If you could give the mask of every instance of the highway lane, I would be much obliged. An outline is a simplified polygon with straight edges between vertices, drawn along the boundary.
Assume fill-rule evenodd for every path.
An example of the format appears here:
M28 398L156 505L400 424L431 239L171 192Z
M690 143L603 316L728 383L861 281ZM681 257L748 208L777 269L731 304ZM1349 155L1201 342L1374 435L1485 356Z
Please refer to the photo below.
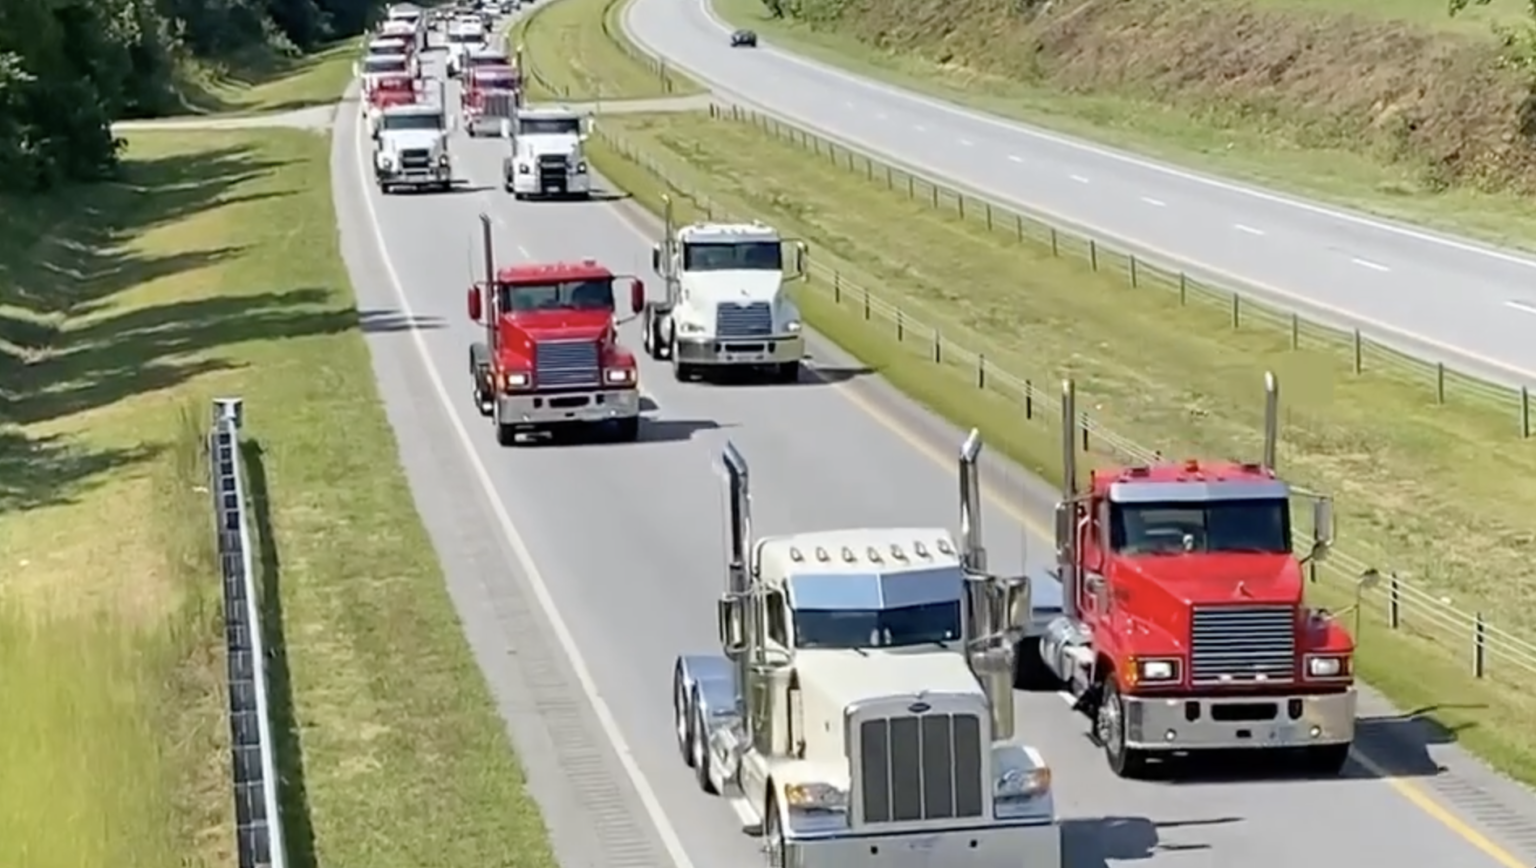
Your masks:
M958 441L958 432L917 442L865 410L880 395L869 382L728 388L672 382L665 370L646 361L642 381L656 406L642 443L501 449L469 401L466 346L479 333L462 311L479 211L494 215L502 259L594 256L623 271L648 261L648 244L612 205L514 202L496 188L501 142L460 140L456 152L468 189L443 196L378 196L360 171L367 145L358 138L355 114L344 106L336 134L338 182L343 240L377 236L391 283L399 282L396 321L418 325L413 338L447 389L445 408L427 402L396 409L396 425L436 425L442 411L453 428L468 430L471 462L497 498L491 510L504 517L506 569L473 577L492 596L537 578L589 671L585 698L609 714L636 789L652 793L659 822L674 833L687 867L756 864L754 844L736 831L730 808L697 792L673 750L667 679L673 654L714 647L713 599L722 585L720 490L711 466L724 440L734 439L754 466L757 528L764 533L854 525L954 523L956 482L943 459ZM1055 764L1062 811L1069 820L1069 854L1073 868L1144 859L1169 868L1232 864L1269 868L1351 868L1366 860L1488 868L1498 864L1440 824L1428 822L1386 782L1364 775L1324 782L1268 781L1170 785L1118 782L1083 736L1083 725L1054 695L1019 695L1018 709L1024 730ZM496 644L480 636L475 647L509 722L525 702L494 676L527 638L504 625ZM986 528L994 565L1021 562L1026 531L992 507ZM443 487L455 476L439 453L440 470L413 481L423 511L448 499L467 509L467 492ZM357 275L360 297L375 307L389 297L375 271ZM836 368L847 362L819 346L816 363ZM574 809L538 791L552 817ZM907 419L912 409L887 405L881 416ZM1046 554L1050 547L1036 540L1029 551ZM1037 519L1044 504L1031 496Z
M1536 382L1536 259L1295 200L970 111L865 79L765 44L757 50L731 49L726 38L729 28L707 8L708 0L636 0L626 12L625 26L635 40L727 95L1005 201L1057 216L1103 237L1115 238L1195 272L1250 287L1258 294L1334 323L1359 326L1401 348L1514 384Z

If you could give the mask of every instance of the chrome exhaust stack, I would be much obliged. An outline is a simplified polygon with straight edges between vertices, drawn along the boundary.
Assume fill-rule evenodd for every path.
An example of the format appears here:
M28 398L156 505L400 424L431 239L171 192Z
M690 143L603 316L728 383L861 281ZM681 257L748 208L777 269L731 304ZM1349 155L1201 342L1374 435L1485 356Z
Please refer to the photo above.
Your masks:
M753 665L761 662L760 624L756 623L755 607L751 606L751 535L749 469L744 458L732 443L727 442L721 457L726 505L726 525L727 588L718 601L717 618L722 651L735 665L735 706L740 711L745 701L744 694Z
M1262 464L1265 470L1274 473L1277 469L1277 459L1279 416L1279 388L1277 376L1272 372L1265 372L1265 415L1264 420Z
M1055 527L1058 573L1062 585L1063 615L1075 623L1079 618L1075 553L1077 479L1076 456L1077 412L1074 380L1068 379L1062 382L1061 408L1062 450L1062 501L1057 505Z
M483 277L484 285L482 290L485 314L484 321L486 332L486 347L493 352L497 350L498 325L500 313L497 306L499 300L496 288L492 222L488 214L482 213L480 219L482 233Z
M1013 699L1013 674L1017 647L1032 617L1028 576L1003 577L988 573L982 537L979 461L983 446L979 431L973 429L960 448L958 459L961 563L964 577L963 634L967 663L986 695L991 713L994 742L1013 739L1016 727Z

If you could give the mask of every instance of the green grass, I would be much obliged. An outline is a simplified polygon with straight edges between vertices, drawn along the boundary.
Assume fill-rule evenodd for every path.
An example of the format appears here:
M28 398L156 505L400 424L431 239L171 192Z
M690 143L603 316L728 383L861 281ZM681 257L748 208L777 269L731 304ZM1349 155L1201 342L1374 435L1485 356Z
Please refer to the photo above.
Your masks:
M930 191L918 185L910 198L904 180L841 154L815 156L746 124L682 114L607 118L591 154L603 175L653 209L663 188L658 173L680 192L684 219L698 213L761 218L810 243L821 277L800 289L801 304L812 324L911 395L963 426L980 425L995 445L1048 478L1059 477L1056 419L1047 411L1028 417L1018 381L1027 379L1048 396L1064 374L1078 380L1081 406L1107 428L1174 455L1257 456L1264 370L1278 372L1286 402L1282 468L1291 481L1337 495L1342 550L1380 568L1402 570L1417 585L1466 609L1484 608L1505 628L1530 628L1534 621L1528 527L1536 520L1536 491L1524 483L1536 469L1531 441L1518 440L1509 413L1473 399L1436 405L1432 391L1389 370L1353 374L1349 359L1308 329L1294 350L1288 330L1230 320L1231 311L1141 283L1132 288L1124 261L1101 255L1096 272L1069 239L1059 238L1055 252L995 213L989 231L982 208L958 218L952 199L934 209ZM1475 682L1465 675L1470 644L1444 644L1444 634L1411 612L1398 632L1385 629L1379 597L1365 611L1358 670L1402 707L1433 717L1476 752L1523 780L1536 780L1536 740L1528 723L1536 707L1518 670L1493 665L1493 679ZM1326 574L1309 592L1313 602L1336 607L1349 600L1344 577ZM989 375L978 389L976 353L984 354ZM1107 441L1095 435L1093 460L1105 460ZM868 319L861 287L877 287ZM901 326L881 309L902 309Z
M231 844L219 624L201 460L191 445L215 395L244 396L248 423L247 463L266 627L278 651L270 662L290 866L553 866L542 824L461 630L396 455L336 242L326 138L299 131L137 133L129 139L125 182L49 202L4 202L0 250L0 379L7 415L0 437L0 548L6 559L0 646L9 675L0 719L0 840L28 866L229 864Z
M330 104L338 101L352 77L352 65L357 58L358 40L348 39L311 54L296 58L280 56L264 46L220 63L202 62L185 64L180 71L179 89L189 109L198 113L225 113L244 114L293 110Z
M648 58L623 36L618 18L625 4L620 0L565 0L557 4L542 6L515 25L509 37L510 45L523 47L524 61L532 74L529 89L531 98L588 101L652 98L698 94L704 90L677 71Z
M715 10L734 26L753 28L778 45L856 73L970 107L1171 162L1372 213L1536 251L1536 213L1519 194L1458 186L1443 190L1418 162L1397 163L1344 147L1326 126L1299 119L1280 121L1215 105L1175 107L1150 96L1071 92L935 61L911 52L887 52L836 31L768 17L760 0L712 0ZM1473 11L1474 20L1459 23L1435 19L1431 7L1445 5L1429 0L1361 0L1353 6L1415 21L1437 20L1444 26L1486 34L1489 16L1508 12L1508 4ZM1295 5L1338 8L1326 0L1265 0L1270 5Z

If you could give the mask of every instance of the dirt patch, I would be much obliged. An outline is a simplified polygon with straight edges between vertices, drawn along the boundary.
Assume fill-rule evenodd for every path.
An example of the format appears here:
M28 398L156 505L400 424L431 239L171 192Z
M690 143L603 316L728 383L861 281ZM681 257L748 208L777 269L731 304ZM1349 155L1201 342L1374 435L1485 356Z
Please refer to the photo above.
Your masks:
M1208 117L1213 124L1259 126L1304 147L1347 147L1417 169L1431 185L1462 184L1536 192L1536 159L1531 88L1517 73L1500 68L1494 39L1434 30L1418 24L1255 6L1224 0L1095 0L1039 3L1028 0L800 0L786 10L819 28L835 30L896 54L916 55L955 70L1030 82L1073 93L1134 96Z

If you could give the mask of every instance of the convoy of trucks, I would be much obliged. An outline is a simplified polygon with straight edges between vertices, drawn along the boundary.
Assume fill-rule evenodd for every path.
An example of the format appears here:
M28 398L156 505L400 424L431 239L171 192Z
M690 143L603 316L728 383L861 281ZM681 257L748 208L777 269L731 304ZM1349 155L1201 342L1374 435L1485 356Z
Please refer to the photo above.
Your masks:
M1015 736L1014 689L1064 691L1117 776L1138 777L1181 757L1219 750L1251 755L1287 751L1312 772L1337 773L1347 761L1355 733L1354 643L1339 614L1308 607L1302 569L1327 555L1334 536L1331 500L1290 486L1276 473L1280 384L1266 376L1263 452L1257 462L1192 460L1090 470L1079 487L1076 386L1062 383L1063 490L1055 515L1056 568L1033 577L991 573L981 537L980 437L974 430L959 450L959 533L940 528L843 529L753 538L748 463L731 443L722 452L728 536L725 592L718 601L719 652L677 656L672 679L677 748L704 792L725 796L776 866L1061 865L1061 837L1046 758ZM662 300L647 300L644 285L592 260L498 265L490 217L479 218L484 271L466 293L467 315L484 330L468 351L475 406L507 447L527 434L599 427L621 442L639 439L642 423L638 360L619 340L619 295L641 321L643 350L682 382L727 369L752 369L784 383L797 380L805 350L801 316L784 285L806 275L807 246L762 223L699 222L676 227L669 199L651 265L666 289ZM585 116L567 107L524 105L520 63L489 57L472 21L447 22L463 84L460 107L472 134L496 128L511 144L503 165L504 187L518 198L589 193ZM408 78L429 26L419 8L392 6L384 33L358 66L380 187L452 184L446 92L431 93ZM1295 533L1290 503L1310 499L1309 536Z
M681 381L731 368L764 371L775 381L789 383L798 381L804 349L801 316L783 283L806 276L806 244L784 240L774 228L761 224L696 223L674 229L671 199L665 200L662 240L652 250L652 268L665 283L666 299L646 305L643 328L644 349L653 359L670 360L675 378ZM785 250L792 252L791 269L785 270Z

